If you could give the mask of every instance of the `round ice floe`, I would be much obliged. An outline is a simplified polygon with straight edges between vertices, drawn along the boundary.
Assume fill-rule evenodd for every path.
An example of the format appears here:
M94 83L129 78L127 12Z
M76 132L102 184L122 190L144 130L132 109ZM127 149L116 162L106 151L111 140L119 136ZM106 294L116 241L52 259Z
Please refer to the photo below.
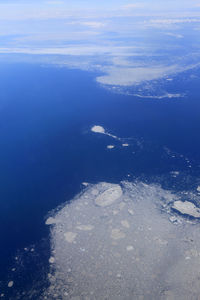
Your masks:
M91 130L91 131L96 133L100 133L104 134L105 132L105 130L102 126L96 125L92 127Z
M9 281L8 284L8 285L9 288L13 287L14 283L13 281Z
M104 207L108 206L112 204L118 199L122 196L122 190L120 186L118 185L112 185L114 186L110 188L105 191L98 196L95 200L95 204L99 206Z
M52 255L49 259L49 263L54 263L55 261L55 259Z
M182 202L184 201L175 201L173 204L172 208L178 211L182 214L186 214L195 218L200 218L200 210L199 208L195 206L196 205L188 201Z

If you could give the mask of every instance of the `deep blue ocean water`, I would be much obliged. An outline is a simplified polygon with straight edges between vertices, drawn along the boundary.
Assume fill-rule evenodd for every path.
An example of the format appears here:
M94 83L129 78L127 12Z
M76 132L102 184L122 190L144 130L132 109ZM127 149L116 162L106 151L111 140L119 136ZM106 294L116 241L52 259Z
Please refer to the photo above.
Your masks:
M16 282L16 288L13 293L23 284L28 287L36 277L39 268L44 269L47 264L49 256L49 244L48 239L49 229L45 224L45 218L50 211L71 198L82 189L81 182L96 182L103 181L116 182L127 179L132 180L138 178L145 180L156 180L168 188L177 189L193 189L200 180L200 141L199 137L200 129L200 118L199 79L187 80L188 74L180 75L173 81L168 84L168 89L172 92L179 90L187 93L184 98L145 99L114 93L97 84L95 80L96 74L78 70L30 64L1 64L0 71L0 231L1 242L0 247L0 272L1 282L0 287L3 291L9 280ZM130 143L130 147L122 147L120 142L104 135L92 133L89 129L94 125L102 125L108 132L122 138ZM183 175L179 181L172 181L169 175L170 171L180 171ZM29 251L23 258L21 255L26 247L35 251ZM110 144L115 144L116 148L110 151L105 147ZM20 269L15 272L11 271L14 265Z

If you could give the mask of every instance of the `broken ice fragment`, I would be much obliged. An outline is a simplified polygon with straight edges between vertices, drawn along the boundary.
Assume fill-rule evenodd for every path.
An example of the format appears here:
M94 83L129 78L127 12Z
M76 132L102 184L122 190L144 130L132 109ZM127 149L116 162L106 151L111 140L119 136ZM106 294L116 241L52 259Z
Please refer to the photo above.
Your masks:
M111 232L111 238L115 240L116 240L120 239L125 238L125 234L121 231L118 229L113 229Z
M70 243L74 242L77 235L77 233L71 232L67 232L63 235L65 236L65 240Z
M13 287L14 283L13 281L9 281L8 284L8 285L9 288Z
M186 214L193 217L198 218L200 218L200 209L194 204L188 201L182 202L184 201L175 201L172 207L172 208L176 210L182 214Z

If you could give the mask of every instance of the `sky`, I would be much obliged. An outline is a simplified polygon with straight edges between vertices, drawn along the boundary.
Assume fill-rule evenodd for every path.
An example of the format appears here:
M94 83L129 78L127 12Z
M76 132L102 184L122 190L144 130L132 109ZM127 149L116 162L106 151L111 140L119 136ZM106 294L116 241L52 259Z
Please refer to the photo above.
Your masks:
M0 18L6 20L15 19L20 20L24 19L59 18L65 17L70 15L75 16L79 15L87 17L91 17L106 14L110 16L115 16L116 14L125 15L129 14L134 15L144 15L167 14L168 12L175 13L179 15L184 12L198 14L200 11L200 1L194 0L187 1L185 0L180 1L180 0L173 1L169 0L164 1L152 0L133 1L127 0L123 1L119 0L111 0L107 1L103 0L97 2L90 0L85 1L71 0L51 0L47 1L41 0L29 1L27 4L27 1L13 0L8 1L2 0L0 6Z
M164 1L150 0L133 1L129 0L104 0L98 1L86 0L36 0L32 1L12 0L1 0L0 5L0 59L2 54L20 55L31 55L49 58L48 62L68 67L99 71L103 74L95 79L102 84L128 86L134 85L144 81L155 80L181 72L197 66L200 58L200 39L199 35L200 27L200 1L196 0L168 0Z

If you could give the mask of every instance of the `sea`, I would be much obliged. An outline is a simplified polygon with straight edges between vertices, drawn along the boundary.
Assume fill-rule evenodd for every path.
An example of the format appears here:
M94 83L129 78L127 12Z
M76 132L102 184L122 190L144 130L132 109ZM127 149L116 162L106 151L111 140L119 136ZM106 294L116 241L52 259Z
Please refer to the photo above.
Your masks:
M96 184L100 182L118 183L122 181L140 181L159 184L163 188L178 192L185 190L195 192L200 182L200 132L199 69L195 70L196 78L188 80L195 71L191 70L176 75L171 81L166 82L168 93L173 94L180 90L180 97L144 97L106 87L95 80L99 73L40 63L1 63L0 68L0 236L0 298L5 299L39 299L41 291L48 285L47 276L49 269L49 259L51 250L50 239L50 228L44 223L51 212L63 206L84 189L83 183ZM107 134L96 133L90 130L94 126L102 126ZM13 283L12 288L8 287L9 282ZM34 293L27 295L34 288ZM109 145L115 146L109 149Z

